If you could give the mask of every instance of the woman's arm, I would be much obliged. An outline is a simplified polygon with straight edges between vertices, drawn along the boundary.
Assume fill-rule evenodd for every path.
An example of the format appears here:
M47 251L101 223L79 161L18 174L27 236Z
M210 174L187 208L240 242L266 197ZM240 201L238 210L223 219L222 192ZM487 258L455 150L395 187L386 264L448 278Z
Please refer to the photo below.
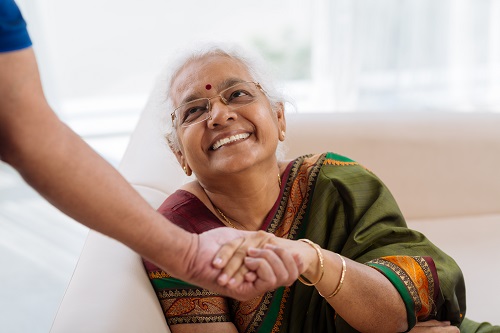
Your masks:
M323 269L321 266L318 254L314 247L304 242L294 241L276 237L271 240L278 245L293 253L301 255L306 269L302 275L310 282L315 283L315 287L318 291L340 316L354 328L363 332L402 332L407 330L407 315L405 306L399 293L387 278L374 269L363 264L344 258L346 265L342 285L340 281L342 276L343 264L339 256L335 253L324 249L320 249L323 260ZM338 291L334 296L326 298L338 289Z

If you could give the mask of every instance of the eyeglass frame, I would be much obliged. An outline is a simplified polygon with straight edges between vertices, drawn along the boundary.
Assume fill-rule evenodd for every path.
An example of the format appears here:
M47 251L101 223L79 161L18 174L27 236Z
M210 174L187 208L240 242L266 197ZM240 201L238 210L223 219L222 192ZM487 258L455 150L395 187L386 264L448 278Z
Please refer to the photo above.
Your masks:
M175 123L176 115L176 111L187 104L198 101L207 100L208 102L208 108L207 112L209 115L212 109L212 105L211 100L219 97L221 101L224 105L229 105L229 102L221 95L226 91L240 84L245 83L251 83L255 85L265 96L266 94L265 90L262 87L259 82L251 81L240 81L224 89L220 92L214 96L209 98L207 97L202 98L198 98L182 104L175 108L171 114L172 127L175 127ZM186 127L200 123L206 120L210 119L210 116L205 119L190 124L185 126L181 125L181 126ZM254 103L252 102L241 106L242 107Z

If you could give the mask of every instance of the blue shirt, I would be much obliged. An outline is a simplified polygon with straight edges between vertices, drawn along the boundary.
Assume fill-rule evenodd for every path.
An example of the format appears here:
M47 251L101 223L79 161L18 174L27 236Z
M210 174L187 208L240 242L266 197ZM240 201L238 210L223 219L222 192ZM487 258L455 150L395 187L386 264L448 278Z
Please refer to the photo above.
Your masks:
M19 9L14 0L0 0L0 52L4 52L13 51L29 47L33 44L32 43L26 28L26 24Z

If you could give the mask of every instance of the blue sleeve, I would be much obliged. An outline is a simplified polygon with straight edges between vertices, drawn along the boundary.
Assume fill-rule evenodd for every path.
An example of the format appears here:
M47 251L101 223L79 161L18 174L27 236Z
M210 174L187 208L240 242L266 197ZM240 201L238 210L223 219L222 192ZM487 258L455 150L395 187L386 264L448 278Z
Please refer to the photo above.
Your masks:
M0 52L4 52L13 51L29 47L32 45L31 40L27 31L25 22L19 9L14 0L0 0Z

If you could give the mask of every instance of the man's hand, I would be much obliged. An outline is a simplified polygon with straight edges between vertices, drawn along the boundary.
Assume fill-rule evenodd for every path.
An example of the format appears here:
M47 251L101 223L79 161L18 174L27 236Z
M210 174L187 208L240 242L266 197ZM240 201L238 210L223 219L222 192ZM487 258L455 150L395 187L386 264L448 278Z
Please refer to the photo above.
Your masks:
M264 245L275 236L264 232L251 232L225 228L218 228L197 235L197 242L190 251L188 259L189 276L184 278L190 282L200 286L239 300L247 300L284 285L290 285L296 280L302 269L302 265L299 260L283 249L275 246ZM238 271L239 275L231 276L223 270L228 264L231 272ZM235 270L235 267L244 267L240 270ZM251 257L246 256L250 253Z
M444 321L431 320L423 322L418 322L414 328L409 333L426 333L426 332L430 333L437 332L435 333L442 332L459 333L460 331L458 327L451 325L449 321Z

